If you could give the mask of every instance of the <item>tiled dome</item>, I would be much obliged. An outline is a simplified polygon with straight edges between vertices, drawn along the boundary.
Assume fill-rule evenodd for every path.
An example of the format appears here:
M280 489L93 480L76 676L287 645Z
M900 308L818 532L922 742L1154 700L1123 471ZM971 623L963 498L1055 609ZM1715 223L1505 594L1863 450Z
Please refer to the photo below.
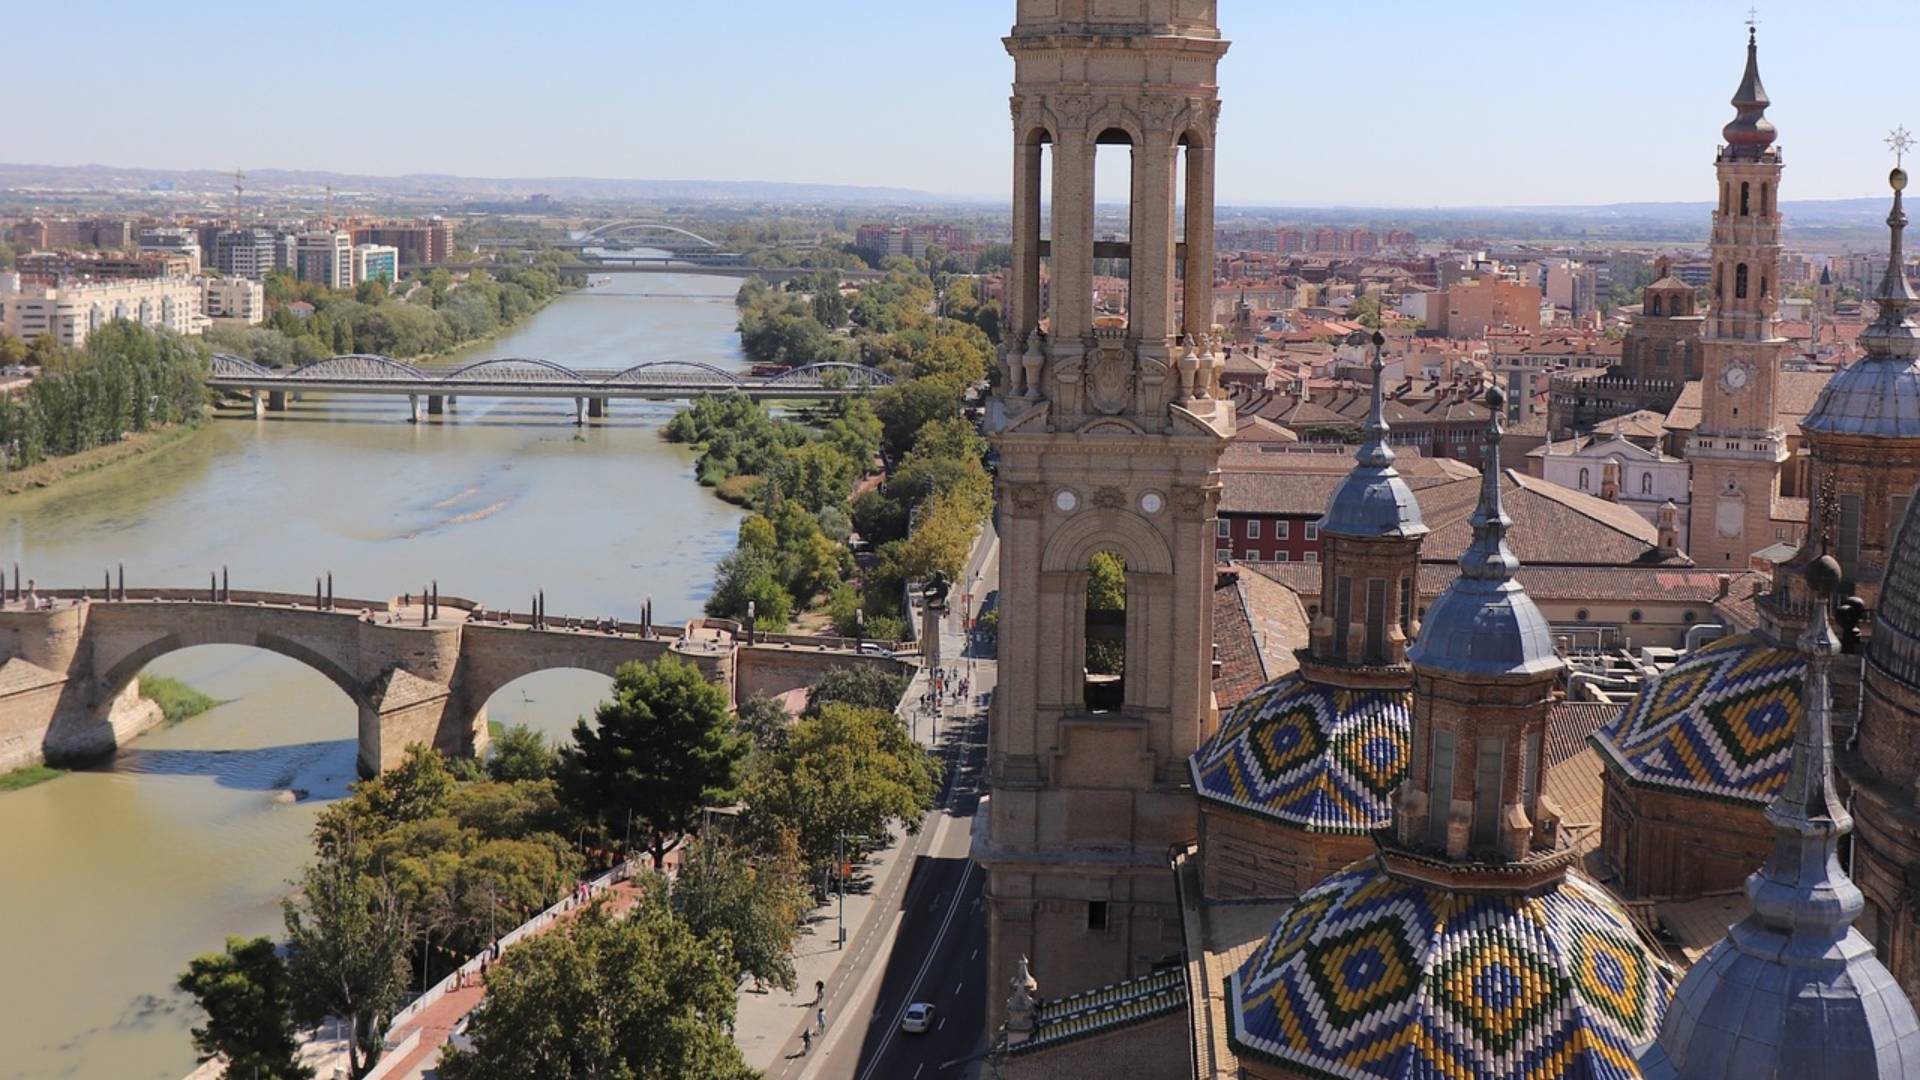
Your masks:
M1807 667L1803 653L1774 647L1752 633L1723 637L1686 655L1677 664L1645 684L1618 718L1591 736L1606 762L1632 785L1701 794L1744 803L1764 804L1778 793L1787 776L1793 739L1803 713L1801 686Z
M1386 826L1392 818L1392 793L1406 775L1409 750L1410 692L1390 690L1358 690L1315 683L1295 672L1265 685L1234 708L1215 735L1191 756L1189 764L1197 796L1315 832L1359 834Z
M1654 1041L1672 991L1672 975L1640 940L1624 912L1602 889L1573 873L1544 894L1461 893L1400 880L1373 858L1354 864L1302 895L1228 982L1232 1045L1243 1056L1254 1055L1305 1075L1373 1080L1456 1077L1540 1080L1559 1078L1638 1080L1634 1056Z
M1920 360L1898 357L1868 355L1835 374L1822 391L1812 410L1801 423L1803 430L1824 434L1920 439Z

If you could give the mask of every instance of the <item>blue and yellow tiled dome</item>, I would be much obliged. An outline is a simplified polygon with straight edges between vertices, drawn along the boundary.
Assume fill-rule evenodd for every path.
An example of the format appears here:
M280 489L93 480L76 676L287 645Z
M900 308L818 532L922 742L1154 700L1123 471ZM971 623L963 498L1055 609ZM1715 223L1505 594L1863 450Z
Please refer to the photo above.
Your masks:
M1392 815L1392 791L1405 778L1409 749L1409 691L1357 690L1316 683L1294 673L1267 684L1232 709L1220 730L1189 759L1194 786L1198 796L1314 832L1360 834L1388 825Z
M1645 686L1618 718L1591 736L1606 762L1632 785L1698 794L1745 803L1764 804L1780 791L1789 770L1791 746L1803 711L1801 684L1806 672L1805 656L1796 650L1779 648L1752 634L1721 638L1691 653Z
M1635 1055L1654 1041L1673 989L1671 972L1640 941L1623 911L1598 887L1574 873L1543 894L1456 892L1397 879L1370 858L1339 872L1299 898L1262 944L1228 980L1232 1044L1239 1053L1268 1059L1298 1073L1351 1080L1609 1078L1639 1080Z

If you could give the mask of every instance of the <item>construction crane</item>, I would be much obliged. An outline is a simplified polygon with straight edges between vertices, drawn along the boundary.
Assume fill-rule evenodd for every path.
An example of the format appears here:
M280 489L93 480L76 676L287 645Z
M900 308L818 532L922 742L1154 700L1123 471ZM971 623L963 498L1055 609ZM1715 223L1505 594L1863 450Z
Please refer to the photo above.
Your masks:
M243 171L236 169L233 174L234 184L234 195L233 216L235 225L240 224L242 212L241 210L243 187L245 176Z
M334 190L330 184L325 187L325 218L324 223L325 227L330 229L335 225L334 204Z

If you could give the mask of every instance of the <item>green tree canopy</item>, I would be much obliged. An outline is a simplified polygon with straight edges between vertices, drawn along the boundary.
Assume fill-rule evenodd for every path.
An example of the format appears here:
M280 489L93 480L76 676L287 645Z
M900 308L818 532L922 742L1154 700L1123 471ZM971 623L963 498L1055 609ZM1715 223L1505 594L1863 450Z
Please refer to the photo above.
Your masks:
M725 933L703 940L669 909L665 881L646 883L640 905L625 919L606 918L598 905L552 931L535 936L505 953L488 973L486 1001L469 1022L472 1050L444 1052L437 1073L445 1080L596 1080L615 1077L624 1080L745 1080L753 1076L729 1034L735 1006L735 970Z
M909 682L905 676L887 671L877 665L847 664L830 668L810 687L806 712L814 716L827 705L838 703L860 708L881 710L891 713L898 708Z
M654 664L626 663L616 671L611 699L600 704L591 725L584 718L575 725L573 745L561 749L560 790L566 803L610 837L621 837L630 818L657 866L699 822L702 808L730 801L748 743L737 733L726 696L692 665L668 655Z
M792 726L786 747L761 759L744 784L748 831L764 844L784 829L795 829L801 854L810 866L823 865L841 841L882 835L895 821L917 831L922 815L933 806L940 770L938 762L911 738L904 724L892 712L831 703Z
M227 1076L260 1077L264 1080L305 1080L314 1074L298 1062L298 1047L291 1015L292 995L288 971L270 939L263 937L248 939L229 936L224 951L197 956L178 980L178 987L194 997L208 1021L190 1032L201 1061L219 1057L227 1063Z
M556 751L539 732L523 724L509 726L494 741L487 762L487 772L493 779L501 781L531 781L548 779L557 771L558 759Z
M735 970L749 974L759 983L770 983L790 992L796 987L792 953L801 915L808 909L809 895L800 881L800 869L791 833L780 835L785 849L753 861L745 849L724 841L696 840L688 845L671 893L672 908L699 937L727 941Z
M370 868L356 857L329 858L306 869L297 894L283 903L287 940L287 965L295 1020L314 1024L332 1015L348 1020L350 1076L361 1077L377 1062L386 1028L400 1006L410 975L408 956L412 913L389 883L369 872Z

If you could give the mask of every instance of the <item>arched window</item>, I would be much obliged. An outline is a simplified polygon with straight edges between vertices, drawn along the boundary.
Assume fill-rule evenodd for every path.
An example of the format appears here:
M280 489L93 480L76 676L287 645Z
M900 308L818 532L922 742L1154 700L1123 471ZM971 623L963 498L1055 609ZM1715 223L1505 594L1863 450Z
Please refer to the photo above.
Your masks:
M1651 297L1649 313L1653 315L1657 316L1662 314L1662 298L1657 294Z
M1735 299L1746 299L1748 295L1748 266L1743 263L1736 266L1735 281Z
M1713 288L1715 299L1718 300L1723 298L1723 267L1716 265L1714 275L1714 281Z
M1387 594L1387 583L1380 579L1369 579L1367 583L1365 637L1364 652L1367 663L1386 664Z
M1089 562L1086 589L1084 631L1085 670L1084 703L1089 711L1102 712L1120 709L1124 702L1124 678L1127 665L1126 568L1124 559L1118 554L1103 551L1093 555Z
M1584 491L1589 489L1590 483L1590 472L1588 468L1582 467L1579 471L1579 488Z
M1653 488L1653 475L1651 471L1643 473L1640 486L1641 494L1646 495L1652 494Z
M1743 217L1750 216L1750 183L1743 180L1740 184L1740 192L1739 215Z

